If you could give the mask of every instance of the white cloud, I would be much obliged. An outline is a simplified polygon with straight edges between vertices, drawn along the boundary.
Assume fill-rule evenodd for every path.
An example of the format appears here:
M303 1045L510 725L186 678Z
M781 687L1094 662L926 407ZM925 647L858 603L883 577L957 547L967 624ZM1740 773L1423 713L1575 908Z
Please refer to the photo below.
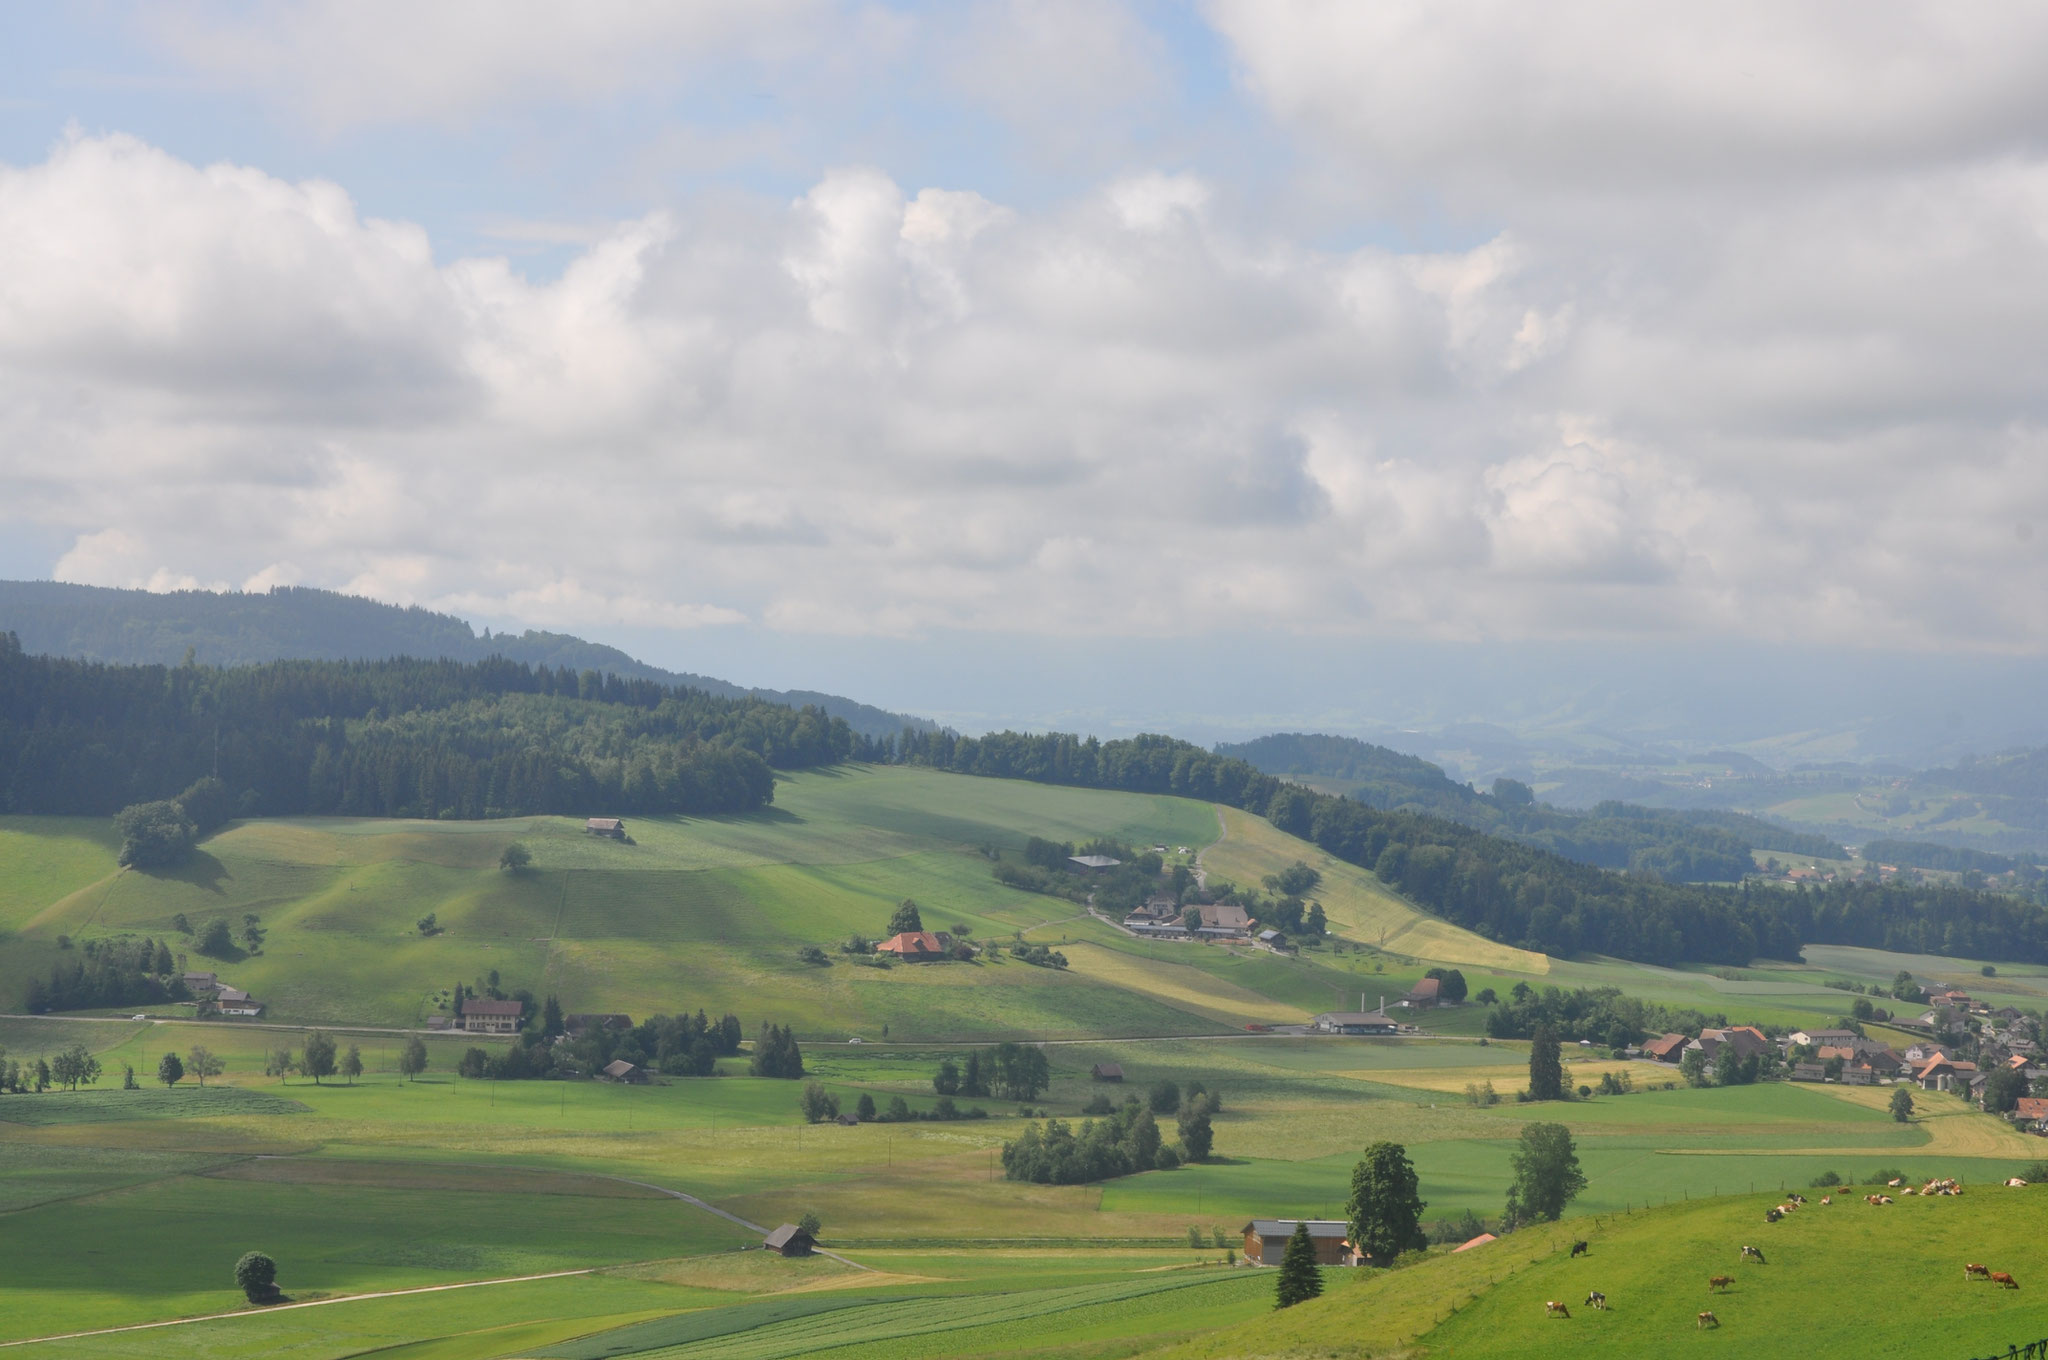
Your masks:
M0 514L74 542L56 573L105 584L316 583L552 628L764 626L798 633L906 635L955 628L1174 636L1234 627L1502 636L1685 630L1854 641L2048 647L2048 561L2014 526L2048 523L2046 165L2018 152L1705 195L1654 184L1581 221L1493 176L1502 226L1467 249L1311 245L1214 174L1130 168L1047 205L1007 205L960 186L907 186L872 166L826 170L797 198L689 201L597 227L557 279L539 283L497 257L438 259L418 227L363 218L342 188L231 165L198 167L130 138L72 136L41 163L0 172ZM1273 93L1286 72L1246 38L1244 59L1284 117L1330 95ZM1373 175L1414 173L1367 136L1328 153Z

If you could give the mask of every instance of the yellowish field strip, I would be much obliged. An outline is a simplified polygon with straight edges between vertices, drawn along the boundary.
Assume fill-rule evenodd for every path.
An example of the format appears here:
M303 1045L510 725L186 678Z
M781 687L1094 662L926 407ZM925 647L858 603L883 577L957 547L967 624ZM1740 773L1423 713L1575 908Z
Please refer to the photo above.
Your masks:
M1489 1080L1504 1098L1529 1084L1527 1063L1510 1064L1433 1069L1384 1067L1347 1071L1340 1075L1362 1080L1435 1092L1463 1094L1468 1085L1482 1085ZM1608 1071L1631 1073L1638 1086L1671 1080L1671 1069L1654 1064L1610 1061L1570 1064L1565 1073L1570 1085L1596 1085Z
M1192 966L1137 958L1086 941L1061 945L1072 971L1101 982L1150 995L1166 1003L1218 1021L1234 1029L1249 1023L1292 1023L1307 1020L1307 1013L1214 977Z
M1251 886L1301 858L1324 876L1315 893L1333 926L1345 937L1431 961L1503 971L1543 974L1549 971L1549 957L1499 944L1421 912L1385 888L1373 875L1280 832L1263 819L1234 809L1218 808L1227 830L1224 839L1204 850L1200 862L1212 876Z
M1952 1096L1914 1090L1916 1108L1913 1124L1929 1133L1926 1151L1954 1156L2036 1158L2042 1154L2042 1143L2018 1132L1998 1118L1971 1109ZM1875 1109L1888 1109L1894 1088L1827 1085L1815 1088L1834 1098Z

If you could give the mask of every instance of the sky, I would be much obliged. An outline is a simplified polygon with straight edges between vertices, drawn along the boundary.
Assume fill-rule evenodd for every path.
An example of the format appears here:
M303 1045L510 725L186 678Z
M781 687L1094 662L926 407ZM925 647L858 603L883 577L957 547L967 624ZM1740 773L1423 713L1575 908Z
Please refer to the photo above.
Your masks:
M1667 678L1739 686L1757 656L1910 669L1938 692L2048 656L2048 11L2029 5L1519 3L1279 0L890 3L108 3L0 12L0 575L159 589L314 585L621 643L653 662L753 683L825 689L979 725L1332 725L1498 716L1523 657L1551 657L1566 677L1662 657ZM1441 674L1482 659L1498 693L1444 710Z

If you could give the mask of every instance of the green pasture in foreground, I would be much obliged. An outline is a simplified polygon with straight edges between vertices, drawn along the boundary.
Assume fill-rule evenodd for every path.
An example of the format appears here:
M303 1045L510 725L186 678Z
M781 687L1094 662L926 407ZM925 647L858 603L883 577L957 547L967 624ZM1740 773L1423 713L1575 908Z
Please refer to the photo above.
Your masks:
M1773 1196L1736 1196L1624 1216L1571 1220L1387 1273L1290 1309L1144 1353L1158 1360L1318 1356L1338 1360L1402 1353L1458 1358L1637 1357L1678 1353L1737 1353L1754 1360L1865 1356L1888 1360L1999 1355L2048 1334L2048 1302L2032 1284L2048 1264L2039 1231L2048 1190L1987 1188L1956 1198L1905 1199L1876 1209L1853 1197L1828 1207L1812 1204L1777 1225L1762 1222ZM2017 1292L1964 1279L1963 1262L1982 1261L2021 1280ZM1742 1263L1741 1245L1759 1245L1768 1264ZM1587 1292L1598 1289L1609 1297L1606 1311L1584 1307ZM1718 1330L1698 1329L1695 1316L1704 1308L1719 1317ZM1565 1301L1571 1317L1545 1317L1547 1300ZM1578 1237L1590 1241L1591 1254L1574 1259L1566 1249ZM1710 1275L1733 1276L1730 1290L1709 1292Z
M1853 1092L1785 1085L1648 1092L1567 1104L1473 1106L1456 1094L1469 1074L1523 1063L1525 1046L1452 1040L1202 1039L1050 1045L1055 1084L1037 1105L1070 1120L1092 1096L1140 1094L1156 1081L1201 1081L1224 1094L1213 1163L1082 1187L1005 1183L993 1159L1021 1125L1014 1107L992 1102L988 1121L840 1127L798 1125L796 1083L733 1076L627 1089L598 1083L464 1083L437 1067L420 1083L377 1072L353 1087L267 1080L245 1062L277 1033L229 1025L158 1025L49 1019L5 1022L5 1037L59 1043L81 1034L143 1066L170 1036L205 1039L231 1057L229 1075L211 1088L0 1096L0 1340L232 1309L227 1267L250 1246L272 1251L294 1298L594 1268L612 1274L335 1305L316 1314L242 1317L92 1346L63 1342L48 1353L335 1356L400 1345L399 1355L478 1357L532 1354L593 1332L729 1306L790 1286L889 1297L962 1294L975 1302L844 1314L846 1345L872 1357L1070 1350L1156 1342L1261 1316L1270 1277L1220 1272L1197 1292L1138 1289L1220 1257L1208 1236L1256 1216L1339 1213L1359 1148L1383 1137L1410 1147L1432 1216L1499 1212L1514 1138L1527 1119L1561 1120L1574 1130L1591 1183L1576 1210L1598 1214L1660 1202L1888 1167L1985 1183L2025 1164L2038 1145L1944 1097L1922 1096L1922 1118L1901 1127ZM882 1276L768 1276L780 1263L733 1252L750 1234L685 1203L608 1176L684 1191L764 1225L819 1211L829 1241ZM903 1093L922 1108L943 1046L811 1046L812 1069L843 1101ZM719 1336L735 1357L766 1357L817 1340L791 1320ZM1100 1286L1100 1295L1038 1314L1027 1294ZM1131 1076L1122 1088L1088 1079L1095 1062L1118 1061ZM1193 1224L1206 1234L1201 1252L1173 1247ZM436 1040L437 1063L462 1041Z

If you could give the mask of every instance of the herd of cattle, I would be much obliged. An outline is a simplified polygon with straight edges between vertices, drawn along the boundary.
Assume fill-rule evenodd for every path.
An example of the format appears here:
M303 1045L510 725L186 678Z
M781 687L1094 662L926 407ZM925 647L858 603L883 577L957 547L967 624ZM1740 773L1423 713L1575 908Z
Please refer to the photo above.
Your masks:
M1886 1187L1907 1196L1959 1196L1964 1187L1952 1177L1933 1180L1916 1190L1899 1177L1888 1182ZM1966 1281L1982 1279L2006 1289L2020 1288L2010 1272L1994 1271L1980 1263L1967 1263L1964 1268ZM1787 1195L1787 1201L1766 1211L1766 1223L1777 1223L1810 1202L1805 1196L1795 1193ZM1545 1317L1572 1317L1565 1301L1547 1300ZM1767 1264L1763 1251L1754 1245L1743 1245L1740 1249L1741 1260ZM1728 1275L1713 1275L1708 1278L1709 1292L1729 1290L1735 1279ZM1695 1320L1697 1329L1718 1328L1721 1322L1712 1311L1701 1311ZM1608 1302L1605 1293L1595 1290L1588 1292L1584 1306L1605 1311ZM1865 1203L1875 1206L1894 1204L1893 1196L1874 1192L1865 1196ZM1569 1250L1571 1259L1590 1254L1590 1242L1576 1239ZM2022 1188L2029 1182L2014 1176L2003 1183L2009 1188ZM1833 1196L1822 1196L1819 1202L1822 1206L1832 1205Z

